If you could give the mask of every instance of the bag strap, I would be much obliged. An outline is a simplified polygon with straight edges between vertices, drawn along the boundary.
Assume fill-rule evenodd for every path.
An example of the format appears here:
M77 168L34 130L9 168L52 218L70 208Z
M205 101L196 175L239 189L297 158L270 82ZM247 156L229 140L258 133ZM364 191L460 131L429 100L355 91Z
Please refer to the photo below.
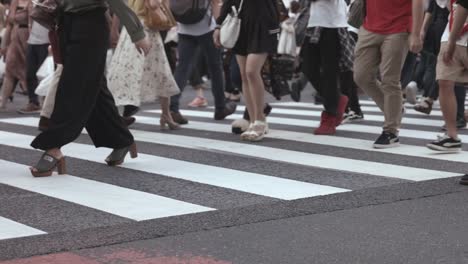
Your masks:
M242 10L244 1L245 0L241 0L241 2L238 10L237 12L239 15Z

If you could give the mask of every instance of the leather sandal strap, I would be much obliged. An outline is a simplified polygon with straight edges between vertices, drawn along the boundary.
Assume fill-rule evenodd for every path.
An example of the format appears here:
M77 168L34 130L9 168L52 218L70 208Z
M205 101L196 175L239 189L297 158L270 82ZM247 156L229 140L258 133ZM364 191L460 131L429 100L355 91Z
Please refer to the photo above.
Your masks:
M125 158L129 151L129 147L123 147L125 148L115 149L111 152L111 153L106 159L107 162L119 161Z
M37 164L34 168L39 172L46 172L51 170L56 166L59 161L60 160L46 153L44 153L40 159Z

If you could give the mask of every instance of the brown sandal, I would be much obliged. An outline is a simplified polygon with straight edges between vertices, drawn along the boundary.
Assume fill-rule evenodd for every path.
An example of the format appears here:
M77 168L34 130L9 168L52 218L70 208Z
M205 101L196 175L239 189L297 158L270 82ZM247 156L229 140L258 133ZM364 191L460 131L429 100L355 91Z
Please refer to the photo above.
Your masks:
M137 148L135 143L134 143L130 145L130 146L118 149L114 149L109 156L105 160L109 167L110 166L116 166L121 165L124 161L126 156L130 151L130 155L132 159L134 159L138 157Z
M417 111L428 115L431 113L433 105L433 102L429 101L426 97L426 99L424 99L413 107L415 111Z
M65 157L58 159L46 153L44 153L41 158L38 162L36 166L30 168L31 174L35 177L48 177L52 175L55 169L57 169L59 175L67 174L66 173L66 168Z

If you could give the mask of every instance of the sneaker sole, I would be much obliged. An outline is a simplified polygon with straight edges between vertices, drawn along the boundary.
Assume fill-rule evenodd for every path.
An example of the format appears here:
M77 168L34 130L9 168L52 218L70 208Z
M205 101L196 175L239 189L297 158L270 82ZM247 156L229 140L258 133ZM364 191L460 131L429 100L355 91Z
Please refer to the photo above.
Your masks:
M462 150L460 146L460 148L448 148L431 144L427 144L426 146L430 149L436 151L446 153L456 153L461 151Z
M383 145L377 144L373 144L373 148L378 149L386 149L400 147L400 143L392 143L394 144Z
M361 122L365 120L362 118L358 119L344 119L341 124L354 123Z
M18 112L17 110L17 113L25 115L32 114L40 114L41 112L41 110L31 111L23 111L19 110Z

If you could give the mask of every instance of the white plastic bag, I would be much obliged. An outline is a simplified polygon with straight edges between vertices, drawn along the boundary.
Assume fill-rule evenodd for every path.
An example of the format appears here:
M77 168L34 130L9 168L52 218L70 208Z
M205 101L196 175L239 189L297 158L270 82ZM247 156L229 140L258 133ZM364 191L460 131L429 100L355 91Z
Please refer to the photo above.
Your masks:
M6 69L6 65L4 60L3 57L0 56L0 77L2 80L5 74Z
M63 67L62 65L57 65L57 67L56 71L51 74L50 74L43 79L39 84L35 91L36 94L40 96L47 96L48 92L51 87L57 87L62 73Z
M56 71L54 72L52 80L51 79L50 84L48 87L48 91L42 107L41 116L45 117L50 119L51 116L55 106L55 102L56 94L63 69L63 65L59 64L57 67Z
M41 80L54 73L54 63L53 58L52 56L48 56L44 62L39 69L37 73L39 80Z
M178 39L177 26L175 26L168 31L165 39L164 42L166 44L171 42L178 43Z
M280 54L289 55L295 57L297 56L296 37L293 20L285 20L287 21L283 22L281 26L282 30L280 36L277 53Z

